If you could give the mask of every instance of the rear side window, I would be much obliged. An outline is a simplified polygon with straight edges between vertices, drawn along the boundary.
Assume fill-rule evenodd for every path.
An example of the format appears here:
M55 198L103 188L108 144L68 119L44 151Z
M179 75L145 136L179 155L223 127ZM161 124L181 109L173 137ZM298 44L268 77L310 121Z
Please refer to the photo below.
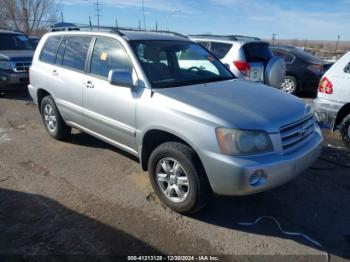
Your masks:
M345 74L346 73L350 73L350 62L344 69Z
M52 37L48 38L44 46L40 55L40 61L47 63L52 64L55 62L57 50L62 38L57 36L56 37Z
M62 65L66 67L81 71L84 71L87 56L89 48L92 38L87 36L70 36L72 37L68 37L65 41L65 49L63 58Z
M127 54L121 44L117 41L113 39L107 38L97 38L94 48L91 61L90 73L94 75L100 76L107 79L110 70L125 70L130 71L132 67Z
M272 57L273 56L268 43L247 43L243 48L245 54L246 60L246 62L250 63L255 62L268 62Z
M211 42L211 49L210 51L219 59L223 59L225 57L232 47L232 45L230 44L215 42Z
M272 50L273 54L280 57L284 59L286 63L291 64L294 62L295 58L293 55L289 54L279 50L274 50L276 49Z
M209 50L210 46L210 43L208 42L198 42L198 44L204 47Z

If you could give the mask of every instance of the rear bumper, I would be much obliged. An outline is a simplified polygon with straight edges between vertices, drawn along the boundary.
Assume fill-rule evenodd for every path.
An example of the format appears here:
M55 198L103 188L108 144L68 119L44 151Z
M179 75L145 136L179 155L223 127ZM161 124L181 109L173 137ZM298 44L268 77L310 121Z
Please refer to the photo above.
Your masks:
M341 103L323 99L318 98L313 101L312 108L315 114L316 118L322 128L328 128L334 131L336 128L335 124L336 118L340 109L344 106L344 103Z
M26 89L28 84L29 84L29 73L27 72L19 73L13 72L9 72L0 70L0 91L24 90Z
M282 154L274 153L257 156L243 157L232 157L210 152L203 152L199 154L206 171L211 186L214 192L219 195L248 195L266 191L284 184L302 173L312 165L317 159L321 153L323 141L321 129L317 127L313 136L309 139L307 143L297 150L287 154ZM250 185L250 176L257 171L263 171L264 175L263 182L257 185Z

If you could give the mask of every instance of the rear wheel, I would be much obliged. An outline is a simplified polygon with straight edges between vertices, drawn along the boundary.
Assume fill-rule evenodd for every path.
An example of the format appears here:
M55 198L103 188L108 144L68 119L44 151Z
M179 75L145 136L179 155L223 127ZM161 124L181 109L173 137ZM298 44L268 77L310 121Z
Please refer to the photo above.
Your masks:
M343 142L348 149L350 149L350 115L348 115L342 122L341 126L340 127L340 135Z
M42 99L41 104L41 110L42 120L45 127L47 131L50 135L56 139L61 140L67 138L71 133L71 128L65 124L65 123L60 114L54 101L51 96L47 96Z
M283 81L281 87L282 90L290 94L296 94L298 86L296 78L292 76L286 76Z
M162 202L175 211L181 213L192 213L205 206L210 195L209 185L203 168L200 163L198 158L193 150L187 146L180 143L173 142L169 142L161 145L152 152L149 161L149 174L151 183L154 190Z

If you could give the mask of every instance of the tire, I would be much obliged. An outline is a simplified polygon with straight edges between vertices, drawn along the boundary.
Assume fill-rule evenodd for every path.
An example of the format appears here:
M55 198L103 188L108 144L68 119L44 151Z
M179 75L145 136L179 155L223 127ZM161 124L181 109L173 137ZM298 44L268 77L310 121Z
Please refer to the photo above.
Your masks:
M48 133L54 138L58 140L62 140L70 136L71 134L71 127L67 126L62 118L52 97L51 96L47 96L42 99L41 104L41 110L42 120L45 127Z
M297 79L295 77L287 75L284 79L281 86L281 89L287 93L295 95L296 94L298 90L298 86Z
M341 124L340 129L340 135L343 142L345 146L349 149L350 149L350 115L347 115L349 116L345 117Z
M148 163L150 180L153 188L159 199L171 209L179 213L187 214L196 212L197 211L205 206L210 197L211 193L210 187L204 170L197 156L193 150L187 146L183 144L175 142L168 142L161 145L154 150L151 155ZM167 173L165 170L164 166L169 168ZM175 161L178 164L175 168ZM177 186L178 191L174 190ZM168 191L169 187L174 187L169 190ZM162 173L163 176L157 175Z

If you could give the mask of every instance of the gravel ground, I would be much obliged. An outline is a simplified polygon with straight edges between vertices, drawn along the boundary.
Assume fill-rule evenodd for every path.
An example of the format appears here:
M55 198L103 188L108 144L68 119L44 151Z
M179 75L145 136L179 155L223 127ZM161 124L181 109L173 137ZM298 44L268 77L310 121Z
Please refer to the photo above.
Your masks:
M313 167L288 184L271 191L247 197L226 197L214 198L207 208L192 216L182 216L171 211L162 205L154 195L146 174L140 169L137 159L90 136L76 131L68 142L59 142L52 139L45 132L36 106L25 95L18 94L0 98L0 254L2 258L11 258L15 255L24 255L29 260L44 260L69 261L69 259L85 261L123 260L119 255L149 255L153 254L176 255L220 255L220 261L284 260L297 261L327 261L324 250L301 237L283 235L272 220L264 220L254 226L240 226L238 222L251 222L262 216L274 216L285 230L306 234L323 245L328 251L332 261L344 261L350 259L350 171L345 165L350 165L350 155L342 147L337 135L325 131L326 145L322 157Z

